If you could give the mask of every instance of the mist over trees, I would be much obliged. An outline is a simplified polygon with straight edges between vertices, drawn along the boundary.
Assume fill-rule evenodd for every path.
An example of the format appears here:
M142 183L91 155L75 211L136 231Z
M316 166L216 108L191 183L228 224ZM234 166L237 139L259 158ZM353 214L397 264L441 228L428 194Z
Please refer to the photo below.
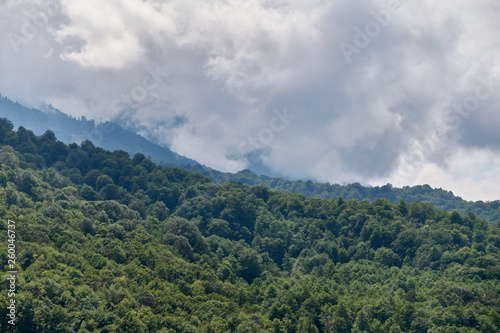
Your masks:
M139 152L156 163L165 166L175 166L184 170L202 174L209 177L216 183L239 182L250 186L264 185L270 189L302 194L308 197L313 197L335 199L342 197L349 200L353 199L373 201L379 198L384 198L394 203L398 203L401 199L407 202L415 201L428 202L439 208L450 212L455 210L463 214L470 212L493 223L500 222L500 201L485 202L481 201L473 202L466 201L450 192L442 189L433 189L427 185L400 188L396 188L389 184L383 186L369 187L356 183L345 185L333 184L299 180L293 181L278 177L272 177L258 173L258 161L252 161L250 167L255 171L245 170L234 173L221 172L199 164L198 162L179 155L167 148L151 142L135 133L139 129L127 129L114 122L97 123L93 120L82 117L78 119L71 117L49 106L45 112L28 108L7 98L0 95L0 117L5 117L11 120L16 125L31 129L35 133L42 135L50 127L51 133L64 143L79 142L86 140L92 141L95 145L108 150L123 150L133 155Z

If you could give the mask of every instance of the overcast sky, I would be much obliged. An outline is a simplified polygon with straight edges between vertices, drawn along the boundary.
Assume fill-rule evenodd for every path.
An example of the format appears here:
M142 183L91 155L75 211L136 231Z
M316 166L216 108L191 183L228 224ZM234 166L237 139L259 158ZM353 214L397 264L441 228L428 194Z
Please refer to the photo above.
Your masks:
M468 200L500 200L500 4L499 0L334 0L330 1L312 0L107 0L0 0L0 94L35 108L48 102L68 114L103 120L117 119L138 125L143 135L169 146L174 151L221 171L236 171L248 166L248 156L257 156L271 171L292 179L310 179L333 183L357 182L374 185L392 184L396 186L425 184L450 190Z

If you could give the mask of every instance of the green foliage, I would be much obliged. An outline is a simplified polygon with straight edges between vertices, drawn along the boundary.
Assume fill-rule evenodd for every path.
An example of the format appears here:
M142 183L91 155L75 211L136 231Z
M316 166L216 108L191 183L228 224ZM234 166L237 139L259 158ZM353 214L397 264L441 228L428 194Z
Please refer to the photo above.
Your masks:
M350 200L349 194L333 199L310 198L302 195L233 183L217 185L204 176L175 168L159 167L139 153L131 159L124 151L107 152L89 142L67 146L57 141L51 131L38 138L24 128L15 131L0 119L0 131L4 138L15 136L14 146L0 145L0 187L1 243L6 244L6 219L16 219L17 236L18 304L17 332L499 332L500 325L500 229L471 213L447 212L421 201L393 203L391 187L382 187L379 192L389 195L368 201ZM6 295L0 295L0 314L6 319ZM351 186L350 191L363 194L367 190L360 186ZM305 181L303 188L313 192L315 184ZM7 332L6 320L1 320L0 331ZM8 258L4 252L1 256L5 268Z
M0 172L0 186L2 187L6 187L7 185L7 179L8 181L7 174L5 172L1 171Z
M357 183L350 184L345 186L337 184L321 183L314 183L310 181L292 181L281 178L274 178L263 175L259 176L248 170L239 171L235 174L203 169L198 166L185 165L181 166L186 170L197 172L210 177L213 181L222 184L229 182L237 182L249 185L259 185L254 187L256 194L264 187L275 190L286 191L311 197L336 199L340 197L349 200L355 199L360 200L374 201L380 198L384 198L393 203L405 202L410 203L414 201L427 202L440 209L444 209L450 212L455 210L461 214L471 212L494 224L500 222L500 200L488 202L479 201L471 202L456 196L451 192L440 189L434 189L427 185L421 185L410 187L396 188L389 184L383 186L367 187ZM407 214L408 205L402 204L400 208L403 214Z

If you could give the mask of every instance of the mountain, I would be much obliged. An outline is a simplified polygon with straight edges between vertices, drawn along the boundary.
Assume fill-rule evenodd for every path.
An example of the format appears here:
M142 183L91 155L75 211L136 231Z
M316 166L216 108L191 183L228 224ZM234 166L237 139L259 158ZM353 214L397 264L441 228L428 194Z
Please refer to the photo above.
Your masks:
M0 117L4 117L12 121L16 127L21 126L28 128L38 135L42 134L48 129L54 132L57 138L66 143L74 142L79 143L85 140L89 140L98 146L111 151L118 150L122 150L132 154L140 152L149 157L155 160L161 161L169 165L198 165L198 162L180 155L165 147L160 146L149 141L141 136L127 130L115 123L109 122L97 123L93 120L88 120L84 117L77 119L69 116L48 105L43 112L37 109L31 109L0 95Z
M456 196L452 192L441 189L434 189L427 185L400 188L396 188L389 184L379 187L371 187L363 186L358 183L343 185L298 180L294 181L288 180L281 177L271 177L258 172L264 172L269 171L254 158L252 166L253 170L245 170L234 173L226 173L211 169L183 156L179 155L167 148L151 142L133 132L140 129L124 122L125 129L121 125L111 122L96 124L94 120L88 120L84 117L77 119L68 116L50 106L43 112L39 110L27 108L6 98L0 98L0 117L8 117L16 126L23 126L32 130L40 135L50 128L60 140L66 143L75 142L79 143L85 139L92 141L95 145L112 151L117 150L123 150L132 155L139 152L152 159L157 163L164 166L177 166L182 169L202 174L221 184L228 182L240 182L247 185L264 185L270 189L286 191L311 197L336 199L340 197L349 200L353 199L373 201L379 198L385 198L396 204L401 200L411 202L416 200L430 203L437 207L451 212L455 210L463 214L471 212L493 223L500 223L500 201L485 202L481 201L474 202L465 200Z
M500 332L500 229L472 213L447 212L418 201L394 203L378 198L372 202L355 200L311 198L296 194L230 182L220 185L205 176L176 168L159 166L140 153L131 157L124 151L107 151L88 142L63 144L48 130L41 137L21 127L15 131L8 120L0 119L0 232L3 289L10 292L0 293L0 332L135 332L427 332Z

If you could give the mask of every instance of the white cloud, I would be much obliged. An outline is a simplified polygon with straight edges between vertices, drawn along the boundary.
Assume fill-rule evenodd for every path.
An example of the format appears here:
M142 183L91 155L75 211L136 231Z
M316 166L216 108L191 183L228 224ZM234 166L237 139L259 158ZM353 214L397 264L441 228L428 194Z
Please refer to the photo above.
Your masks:
M101 119L115 118L136 125L150 137L170 146L179 153L221 170L251 165L245 154L261 154L260 160L274 172L295 178L314 178L321 181L384 184L390 181L397 185L428 183L454 191L468 198L500 198L500 186L495 189L497 164L484 162L488 157L497 162L500 152L497 117L500 87L457 127L449 122L455 105L471 94L482 78L500 77L499 45L497 41L500 7L495 0L417 1L405 0L384 26L367 34L366 27L376 28L374 13L389 9L386 0L336 1L263 0L257 1L133 0L100 2L96 0L27 0L5 2L0 13L0 35L15 34L24 38L17 46L17 54L8 38L0 39L0 92L31 106L50 103L68 113ZM284 130L274 133L270 142L254 147L247 142L269 128L274 110L285 109L297 116ZM25 38L22 24L44 9L43 3L50 3L47 22L37 25L35 33ZM358 31L364 31L370 42L351 54L349 64L339 46L341 42L355 45ZM463 172L462 156L472 156L481 155L481 164L468 163L469 174ZM153 82L150 76L152 68L164 73ZM435 147L427 150L430 137Z
M63 12L69 19L69 23L63 25L55 31L56 40L65 45L68 39L78 39L82 44L79 48L70 47L61 54L62 59L76 62L85 67L120 69L133 65L144 58L146 51L146 42L150 41L162 43L162 39L157 37L163 33L172 34L176 28L167 13L154 7L151 3L138 0L128 0L122 1L114 0L105 2L97 0L78 1L62 0L61 5Z
M434 187L452 190L454 194L468 200L498 200L498 189L500 185L500 156L487 149L474 150L458 149L450 158L449 168L444 168L428 163L424 164L417 172L415 176L414 182L418 184L426 183ZM400 181L394 184L404 186L403 182Z

